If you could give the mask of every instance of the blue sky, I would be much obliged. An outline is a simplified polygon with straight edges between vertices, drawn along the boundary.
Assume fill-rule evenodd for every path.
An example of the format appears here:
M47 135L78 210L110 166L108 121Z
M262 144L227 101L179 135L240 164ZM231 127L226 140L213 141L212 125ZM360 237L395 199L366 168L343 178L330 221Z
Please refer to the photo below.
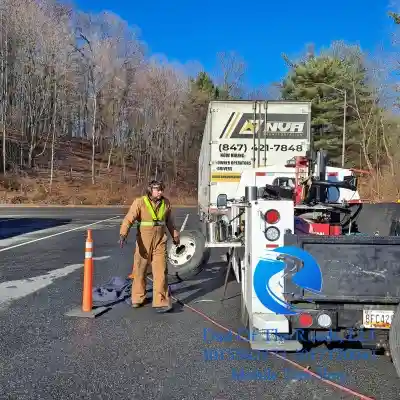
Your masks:
M164 54L171 61L185 63L195 60L201 63L207 71L215 71L216 53L222 51L236 51L246 60L248 67L246 77L249 84L255 86L279 80L285 75L286 68L281 56L282 52L295 56L301 53L307 43L314 43L316 48L327 47L334 40L344 40L351 43L359 43L364 50L372 51L384 41L388 42L390 25L387 15L389 4L388 0L340 0L330 1L266 0L258 2L250 2L234 0L226 1L189 1L177 0L168 2L157 0L150 1L96 0L76 0L76 4L81 10L95 12L106 10L116 13L131 25L139 27L141 31L141 39L146 42L152 53Z

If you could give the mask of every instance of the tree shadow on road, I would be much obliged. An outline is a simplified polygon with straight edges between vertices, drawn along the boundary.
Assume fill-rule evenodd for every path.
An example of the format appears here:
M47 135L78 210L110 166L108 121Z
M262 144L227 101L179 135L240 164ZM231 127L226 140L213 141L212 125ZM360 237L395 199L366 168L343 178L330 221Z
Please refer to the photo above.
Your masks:
M42 230L65 225L71 222L71 219L45 218L20 218L0 218L0 240L10 238L24 234Z

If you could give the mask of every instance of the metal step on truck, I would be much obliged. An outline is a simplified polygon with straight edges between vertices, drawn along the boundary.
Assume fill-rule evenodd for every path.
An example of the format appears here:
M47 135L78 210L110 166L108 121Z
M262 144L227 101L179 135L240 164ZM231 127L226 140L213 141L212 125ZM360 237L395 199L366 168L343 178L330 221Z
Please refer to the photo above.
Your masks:
M382 350L391 355L397 370L400 365L399 335L400 329L400 314L397 310L400 302L400 239L394 229L391 236L366 235L359 232L357 224L363 206L357 188L357 178L351 169L329 167L326 151L314 152L310 128L311 103L276 101L272 102L226 101L210 103L199 161L198 196L198 209L203 235L195 234L187 245L203 250L207 255L212 248L221 248L226 250L229 271L233 270L237 281L241 286L241 309L242 321L249 334L250 344L253 349L279 351L299 351L309 343L342 341L360 342L363 347ZM205 262L208 256L197 256L196 262ZM189 255L180 265L192 262Z

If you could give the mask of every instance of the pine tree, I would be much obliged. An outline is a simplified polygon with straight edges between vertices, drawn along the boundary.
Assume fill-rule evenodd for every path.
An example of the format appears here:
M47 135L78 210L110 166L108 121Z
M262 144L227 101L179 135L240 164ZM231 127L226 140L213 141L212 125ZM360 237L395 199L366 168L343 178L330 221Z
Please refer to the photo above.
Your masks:
M348 52L339 50L333 45L329 51L317 56L310 52L306 58L296 63L290 62L286 55L284 57L291 68L281 87L283 100L312 101L312 127L315 149L323 148L329 152L331 163L335 165L340 165L342 149L344 107L344 91L347 95L346 120L346 166L355 166L360 147L360 138L359 119L355 109L354 92L355 90L358 108L363 111L370 103L370 91L367 84L366 71L360 55L351 47Z
M217 99L219 96L219 88L215 86L212 80L209 75L205 72L200 72L196 78L196 79L192 80L192 84L194 89L203 93L207 95L212 99Z
M192 145L200 146L204 129L204 125L206 120L207 112L210 101L220 99L219 89L210 77L206 72L201 72L193 79L191 79L191 89L182 111L183 115L182 116L186 125L185 129L190 132L195 139Z

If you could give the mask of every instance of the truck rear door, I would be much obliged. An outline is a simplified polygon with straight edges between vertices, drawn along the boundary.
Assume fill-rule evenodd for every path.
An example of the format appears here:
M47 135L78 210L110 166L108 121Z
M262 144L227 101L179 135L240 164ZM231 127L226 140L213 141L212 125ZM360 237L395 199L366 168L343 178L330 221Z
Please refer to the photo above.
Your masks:
M217 196L222 193L227 194L229 199L235 195L243 171L253 167L272 166L278 169L283 167L296 156L305 156L310 144L310 123L311 103L305 102L266 102L236 101L234 102L213 102L213 113L211 138L210 204L215 205ZM254 116L254 108L256 104L256 113ZM254 185L253 181L248 184Z

